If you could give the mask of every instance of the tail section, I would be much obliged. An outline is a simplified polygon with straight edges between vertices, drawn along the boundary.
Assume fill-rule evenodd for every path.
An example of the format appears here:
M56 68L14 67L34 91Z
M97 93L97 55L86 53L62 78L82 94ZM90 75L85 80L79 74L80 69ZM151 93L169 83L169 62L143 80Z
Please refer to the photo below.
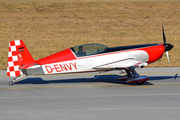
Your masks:
M22 75L22 73L20 69L24 67L23 66L34 61L34 60L30 53L25 45L22 40L17 40L13 41L10 41L9 44L8 62L7 69L7 75L11 77L16 77Z

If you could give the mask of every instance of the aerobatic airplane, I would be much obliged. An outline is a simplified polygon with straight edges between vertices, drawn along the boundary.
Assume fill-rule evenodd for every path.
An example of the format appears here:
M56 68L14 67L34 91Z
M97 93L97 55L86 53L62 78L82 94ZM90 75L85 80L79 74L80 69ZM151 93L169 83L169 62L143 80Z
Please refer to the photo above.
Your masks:
M128 83L133 83L142 84L148 80L149 78L145 76L140 76L134 69L138 67L143 67L147 65L156 61L161 58L164 52L166 52L170 64L168 53L168 51L172 49L173 45L166 43L166 40L163 27L162 25L164 44L147 44L127 46L115 47L110 48L104 45L100 44L86 44L73 47L67 49L46 57L35 61L26 47L22 40L9 41L9 46L8 60L7 71L7 75L11 77L16 77L8 84L12 86L15 81L24 76L33 75L61 74L73 73L96 72L102 71L119 70L125 70L127 74L117 80L124 80Z

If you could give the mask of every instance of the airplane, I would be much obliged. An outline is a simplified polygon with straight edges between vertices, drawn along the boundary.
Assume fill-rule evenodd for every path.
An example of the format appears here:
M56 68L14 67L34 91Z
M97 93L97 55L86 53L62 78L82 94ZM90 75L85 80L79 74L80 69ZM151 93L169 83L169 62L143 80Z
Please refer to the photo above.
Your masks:
M117 79L120 81L123 80L127 83L135 83L141 85L149 79L147 76L140 76L135 70L135 68L142 68L145 66L158 60L162 57L163 53L166 52L169 63L170 64L169 58L168 51L172 49L174 46L168 43L166 43L166 39L164 31L164 27L162 26L164 44L146 44L126 46L114 47L108 47L104 45L95 43L89 44L80 45L66 49L57 53L45 57L38 60L34 60L27 48L22 40L15 40L9 42L8 62L7 69L7 75L10 77L16 77L8 84L11 86L19 79L25 76L32 75L39 75L62 74L83 73L88 72L98 72L116 70L124 70L128 74Z

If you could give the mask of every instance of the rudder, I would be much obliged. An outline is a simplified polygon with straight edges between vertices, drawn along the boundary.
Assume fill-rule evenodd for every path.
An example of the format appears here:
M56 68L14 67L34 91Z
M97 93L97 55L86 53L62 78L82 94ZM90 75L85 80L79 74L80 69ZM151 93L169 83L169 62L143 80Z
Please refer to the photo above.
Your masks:
M7 71L7 75L11 77L15 77L19 76L23 74L20 69L25 65L34 61L34 60L27 48L22 40L17 40L13 41L10 41L9 44L8 60Z

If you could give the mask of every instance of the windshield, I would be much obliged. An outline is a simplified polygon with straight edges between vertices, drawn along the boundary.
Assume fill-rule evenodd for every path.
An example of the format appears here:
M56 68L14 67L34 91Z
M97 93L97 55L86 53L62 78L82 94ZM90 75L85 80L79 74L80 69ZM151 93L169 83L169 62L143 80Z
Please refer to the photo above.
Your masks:
M104 45L100 44L96 44L95 43L91 44L86 44L73 47L71 49L75 54L77 57L87 56L92 55L98 54L104 52L108 47Z

